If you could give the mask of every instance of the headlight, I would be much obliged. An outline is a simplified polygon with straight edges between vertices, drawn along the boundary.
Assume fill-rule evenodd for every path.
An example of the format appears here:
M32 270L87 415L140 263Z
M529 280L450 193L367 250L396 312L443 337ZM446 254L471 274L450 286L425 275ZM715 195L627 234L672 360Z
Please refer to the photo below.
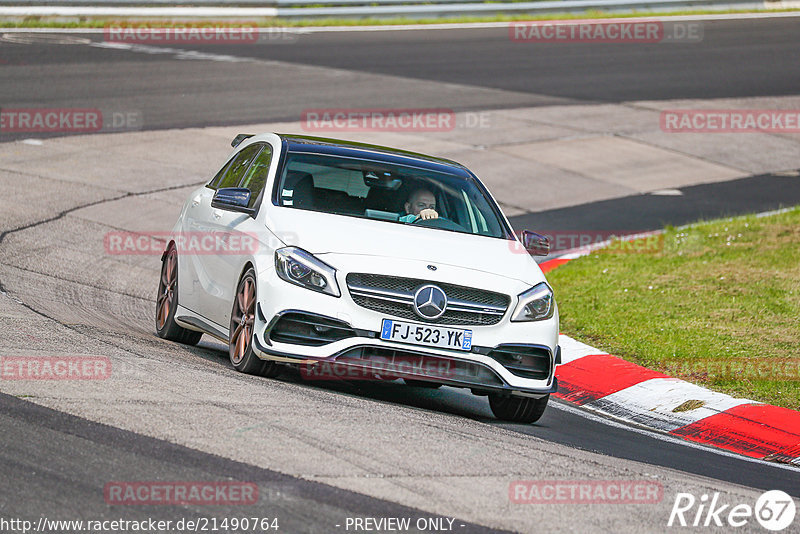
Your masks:
M276 250L275 255L275 265L278 276L288 282L316 291L328 294L337 297L341 295L335 276L336 269L319 260L309 253L297 247L286 247Z
M519 295L519 302L510 320L515 322L526 321L535 321L553 318L555 303L552 291L544 281Z

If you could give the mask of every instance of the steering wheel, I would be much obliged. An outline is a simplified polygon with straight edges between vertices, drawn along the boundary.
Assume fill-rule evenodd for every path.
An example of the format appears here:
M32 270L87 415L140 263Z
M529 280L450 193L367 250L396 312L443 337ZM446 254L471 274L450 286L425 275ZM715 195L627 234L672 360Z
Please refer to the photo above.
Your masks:
M440 217L432 219L427 219L417 218L412 224L428 227L465 232L465 228L458 224L444 217Z

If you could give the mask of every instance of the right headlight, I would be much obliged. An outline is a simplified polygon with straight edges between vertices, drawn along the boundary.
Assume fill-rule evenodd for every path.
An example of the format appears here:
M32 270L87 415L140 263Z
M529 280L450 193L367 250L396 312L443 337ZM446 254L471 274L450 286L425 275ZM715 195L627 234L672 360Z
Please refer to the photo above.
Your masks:
M275 250L275 265L278 276L288 282L312 290L328 294L337 297L341 295L336 279L336 270L306 251L299 248L290 246Z
M511 321L515 322L528 321L535 321L549 319L553 317L555 306L553 292L546 283L542 282L518 296L519 301L511 317Z

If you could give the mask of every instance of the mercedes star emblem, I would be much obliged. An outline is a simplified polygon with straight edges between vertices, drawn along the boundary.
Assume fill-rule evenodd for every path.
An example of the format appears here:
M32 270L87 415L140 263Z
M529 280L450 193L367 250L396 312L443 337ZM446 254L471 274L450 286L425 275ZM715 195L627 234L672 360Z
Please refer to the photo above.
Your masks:
M433 320L442 316L445 312L447 305L447 297L443 290L437 286L428 284L421 287L417 290L414 296L414 309L417 314L424 319Z

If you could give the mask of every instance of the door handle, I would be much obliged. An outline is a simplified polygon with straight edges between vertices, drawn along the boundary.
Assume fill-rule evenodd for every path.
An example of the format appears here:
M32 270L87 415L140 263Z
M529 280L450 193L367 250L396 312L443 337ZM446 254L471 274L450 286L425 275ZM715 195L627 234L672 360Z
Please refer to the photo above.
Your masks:
M220 219L222 215L222 212L217 210L216 209L213 213L213 217L216 219Z
M196 207L200 202L202 198L201 195L196 195L192 200L192 207Z

